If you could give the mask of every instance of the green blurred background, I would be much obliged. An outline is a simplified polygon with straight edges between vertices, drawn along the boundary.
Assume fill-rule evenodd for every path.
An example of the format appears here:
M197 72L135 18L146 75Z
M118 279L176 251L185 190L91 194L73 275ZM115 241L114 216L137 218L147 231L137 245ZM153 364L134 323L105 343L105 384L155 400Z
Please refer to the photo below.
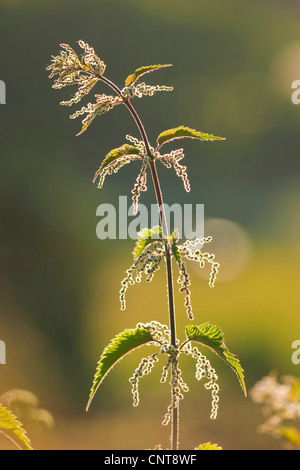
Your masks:
M214 289L209 289L207 276L190 265L192 277L192 299L197 323L209 321L223 328L228 348L238 355L245 370L247 389L270 371L299 376L300 367L291 363L291 343L300 336L299 305L299 233L300 107L291 102L292 82L300 78L300 5L296 0L124 0L50 0L0 0L0 79L6 82L8 103L0 107L1 182L0 187L1 234L0 337L7 346L7 365L0 366L0 393L12 388L29 389L39 397L40 405L52 413L56 422L54 430L42 438L37 435L32 445L47 449L146 449L160 443L165 449L169 444L169 429L160 425L169 402L168 386L159 385L162 360L151 377L144 378L140 388L141 406L133 409L129 380L143 353L135 352L114 369L98 393L88 414L85 407L97 360L104 346L119 331L153 319L167 323L165 275L162 269L150 285L143 283L128 290L127 312L120 312L118 292L125 269L131 264L132 240L98 240L96 236L96 208L101 202L117 203L119 195L129 195L138 171L136 166L124 167L115 177L109 177L101 191L91 182L94 174L108 150L124 143L125 134L139 135L125 107L98 118L82 136L74 137L80 129L80 120L69 121L69 109L59 106L59 101L70 97L71 89L55 91L45 69L63 41L76 48L77 39L88 41L107 65L106 76L122 87L126 76L142 65L171 62L174 66L147 77L147 83L173 85L174 93L162 93L134 101L152 142L162 130L182 124L228 138L225 142L210 144L185 140L184 145L192 189L188 195L174 173L160 167L161 184L166 202L201 203L205 205L205 234L215 237L210 247L222 264L220 277ZM201 442L212 441L227 449L277 449L281 443L256 432L263 416L250 397L244 398L235 377L222 361L209 355L220 377L221 399L217 421L210 421L210 393L194 379L194 364L186 359L183 375L191 390L181 404L181 448L192 449ZM182 339L186 320L182 296L176 294L178 333ZM153 189L150 184L148 192L140 201L149 204L155 201ZM96 92L105 93L101 85Z

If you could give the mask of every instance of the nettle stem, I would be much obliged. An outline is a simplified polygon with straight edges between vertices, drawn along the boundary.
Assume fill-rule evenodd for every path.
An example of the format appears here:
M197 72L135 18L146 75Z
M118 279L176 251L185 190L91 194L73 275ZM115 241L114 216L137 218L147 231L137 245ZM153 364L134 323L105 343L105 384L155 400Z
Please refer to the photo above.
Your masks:
M171 339L171 344L176 348L176 331L175 308L174 296L172 262L169 243L165 243L166 255L167 284L168 296L169 320ZM150 164L151 173L154 184L159 210L163 233L168 236L168 229L166 221L166 216L163 203L162 193L154 160ZM171 437L171 450L177 450L179 445L179 402L172 410ZM171 370L171 385L172 403L175 403L175 388L172 380L174 376L176 362L176 358L174 358Z
M164 207L162 192L156 167L154 158L146 131L138 114L129 99L124 99L121 89L107 78L101 75L98 75L99 78L114 90L123 101L133 118L138 128L146 149L149 160L150 169L155 191L159 213L163 235L168 237L169 233L167 223L166 215ZM166 240L165 245L166 257L167 284L169 317L169 322L171 337L171 343L175 348L177 343L176 332L175 305L174 298L173 279L172 262L170 246ZM177 406L173 407L172 411L171 432L171 450L177 450L179 445L179 405L177 402ZM173 378L174 378L176 370L176 359L175 357L171 369L171 387L172 403L175 403L175 395L176 395Z
M52 88L59 89L67 85L78 85L78 90L70 100L60 103L69 106L80 101L94 86L98 81L102 81L112 89L117 96L108 96L104 94L95 94L96 104L89 103L71 115L72 119L85 114L79 135L83 133L97 115L103 114L117 105L124 104L133 118L143 141L129 135L125 136L133 145L125 144L107 154L95 176L94 181L99 177L100 181L98 187L102 187L106 175L115 173L124 165L134 160L142 160L142 166L132 192L132 198L134 213L138 212L139 194L147 189L147 171L149 166L154 186L161 226L142 229L133 252L134 263L127 271L120 290L121 309L126 308L125 295L128 285L140 281L143 273L147 275L147 281L151 281L162 260L166 259L169 325L162 325L155 321L146 324L138 323L135 329L124 331L115 337L104 350L100 357L86 409L88 410L95 393L109 370L127 353L138 347L149 343L158 342L160 346L160 351L142 359L134 374L130 379L135 407L139 403L138 384L139 379L150 372L159 354L169 354L160 382L165 383L170 372L171 401L163 421L164 426L171 423L171 435L170 450L179 450L179 402L188 388L181 375L178 358L181 353L191 355L196 361L196 379L201 380L202 376L209 380L204 386L211 390L212 398L211 419L215 419L217 415L219 396L218 378L208 359L195 347L189 343L195 341L213 350L228 363L237 375L246 396L246 389L243 369L235 355L228 350L224 342L224 336L221 329L207 322L199 326L191 325L185 328L186 340L179 346L176 334L176 323L172 263L177 264L180 274L178 281L180 286L179 291L185 294L185 306L188 319L193 320L191 300L190 281L183 258L197 262L202 269L207 262L212 265L209 282L210 287L214 286L219 264L214 259L214 254L202 253L196 246L211 241L211 237L196 238L179 245L176 233L170 234L162 192L156 166L157 159L168 168L174 167L177 176L181 178L186 191L190 192L190 185L185 166L180 163L184 156L183 149L177 149L163 155L158 152L163 144L178 138L194 138L205 142L225 139L184 126L166 130L158 135L156 149L151 146L141 119L130 101L134 96L151 95L157 91L171 91L173 87L152 86L145 83L135 84L140 77L147 73L170 65L152 65L139 68L125 79L125 87L121 89L103 75L106 66L95 53L94 49L80 39L79 46L85 51L81 59L68 44L61 44L62 50L59 56L52 56L52 62L46 69L51 71L49 78L58 75ZM210 449L206 444L203 448ZM215 451L215 446L210 447Z

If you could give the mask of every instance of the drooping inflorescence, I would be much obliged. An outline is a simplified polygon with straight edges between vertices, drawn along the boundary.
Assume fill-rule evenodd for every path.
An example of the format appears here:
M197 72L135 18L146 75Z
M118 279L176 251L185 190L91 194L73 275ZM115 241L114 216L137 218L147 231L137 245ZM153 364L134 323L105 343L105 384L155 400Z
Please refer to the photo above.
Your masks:
M200 268L204 267L206 262L210 263L212 266L209 282L210 287L214 287L214 285L220 264L214 261L215 255L201 252L197 245L202 245L211 241L212 237L207 237L201 239L197 238L193 240L188 240L181 245L177 243L176 239L174 239L172 248L179 270L179 276L177 281L179 285L179 291L185 294L185 306L187 315L190 320L194 318L191 301L191 296L190 283L191 285L190 277L187 271L186 263L181 258L185 258L190 261L195 261L199 263Z
M116 173L125 165L133 161L138 160L142 158L139 153L134 147L125 144L117 149L112 150L105 158L102 163L100 167L95 174L93 181L94 183L99 178L98 188L102 188L105 181L106 176L111 174Z
M173 391L170 404L167 409L162 424L167 426L171 419L173 410L179 406L179 402L184 398L184 393L188 392L189 388L182 378L182 372L179 366L179 356L182 354L190 355L196 362L196 371L195 378L199 381L203 378L208 380L204 385L207 390L211 390L212 401L210 419L217 419L219 399L219 392L218 377L215 370L211 365L210 361L201 353L197 347L191 345L191 341L185 341L180 347L177 339L176 346L172 345L170 341L171 333L167 326L155 321L146 324L138 323L136 328L142 328L149 329L154 340L153 344L160 347L160 351L142 359L135 371L133 375L129 380L132 386L133 402L134 407L139 405L139 394L138 387L140 379L151 372L154 365L160 355L164 354L168 355L167 361L164 366L160 381L165 384L170 370L171 372L170 384Z
M156 92L161 91L173 91L173 87L157 85L153 86L154 85L148 85L144 82L142 82L137 85L133 85L127 86L122 89L122 93L125 98L129 99L134 97L138 97L141 98L144 96L153 96Z
M111 110L115 106L122 103L122 99L120 97L103 94L95 94L96 101L94 104L90 103L86 106L83 107L78 111L71 115L70 114L70 119L76 119L79 115L86 114L86 117L82 121L83 125L81 131L77 135L77 136L83 133L92 122L96 116L101 115Z
M138 406L139 402L139 392L138 387L140 379L151 372L154 365L158 360L158 355L162 354L169 351L172 347L170 344L170 332L167 326L155 321L146 324L140 323L137 324L137 328L141 329L148 329L151 333L152 338L154 339L153 343L149 343L160 347L160 351L142 359L140 363L136 369L133 375L129 380L131 384L132 388L133 400L133 406Z
M193 314L191 300L191 292L189 287L191 283L190 280L189 275L186 269L186 265L183 261L182 263L178 264L180 273L179 277L177 281L180 286L179 291L180 293L185 292L185 302L184 304L186 308L186 312L189 319L193 321Z
M191 190L187 172L187 168L179 163L184 157L183 149L178 149L173 151L168 154L161 155L159 151L150 146L150 157L145 146L144 142L139 140L127 134L126 139L132 143L139 151L140 156L143 160L143 165L132 192L133 196L132 200L133 204L133 212L135 215L138 211L138 203L141 192L147 190L146 182L147 182L146 172L150 160L154 160L161 161L167 168L171 168L173 166L176 172L177 176L181 178L183 182L185 190L188 192Z
M178 408L179 404L179 401L183 399L184 397L183 393L189 391L187 384L183 381L182 376L182 372L179 366L178 355L173 355L168 363L168 368L171 368L172 371L170 383L173 391L171 398L171 402L169 406L162 422L163 425L168 425L171 419L172 415L174 409ZM164 371L163 375L165 373L165 369Z
M94 49L82 40L77 42L84 51L81 60L72 48L67 44L59 44L63 49L58 56L52 56L52 62L46 69L51 71L49 78L52 78L56 76L53 88L59 89L68 85L77 85L79 89L72 100L60 102L64 105L71 105L80 101L82 97L86 95L90 91L100 78L104 72L106 67L104 63L95 53Z
M120 294L121 310L125 310L126 306L126 301L125 296L129 285L133 285L140 282L142 277L142 273L146 275L146 281L149 282L153 279L154 274L159 268L161 262L165 255L165 250L164 250L162 242L158 241L158 242L152 244L140 254L130 268L127 269L125 278L122 280Z
M147 170L150 158L146 149L144 142L137 139L129 135L126 135L126 139L134 145L137 149L142 160L142 166L139 174L136 180L134 187L131 191L132 195L133 215L137 214L138 210L138 205L141 192L147 191ZM150 151L154 154L154 149L150 146Z
M58 75L55 80L53 88L59 89L68 85L74 85L78 86L78 90L71 99L63 101L59 104L66 106L71 106L81 101L92 89L101 78L106 68L105 64L96 54L93 48L83 41L81 40L77 42L84 52L81 59L80 59L73 49L67 44L61 44L62 50L58 56L52 56L52 62L46 69L51 71L49 77L52 78ZM83 125L81 131L76 135L79 135L85 131L89 125L97 115L101 115L110 110L117 104L124 102L119 96L112 96L95 94L96 103L89 103L78 111L70 115L70 119L74 119L83 114L88 113L82 122Z
M189 389L183 378L179 363L180 354L190 354L196 361L196 379L207 378L205 387L211 390L212 396L211 418L215 419L217 415L219 396L218 378L208 359L196 348L192 348L189 341L196 341L212 348L235 369L243 386L243 371L233 355L228 351L218 330L199 326L186 327L186 341L180 346L176 334L176 322L174 310L172 260L173 256L179 268L179 291L185 295L184 305L189 319L193 319L190 284L186 261L197 261L201 268L207 263L212 265L209 284L213 288L219 266L213 254L204 253L196 246L211 241L210 237L188 241L180 245L174 231L169 237L164 206L159 207L160 222L164 229L157 227L142 229L133 252L134 262L127 271L121 285L120 294L121 310L126 308L126 293L129 286L140 282L144 273L148 282L152 280L155 273L160 267L162 260L166 259L170 328L155 321L145 324L139 323L136 329L126 330L114 338L104 350L99 360L91 391L87 410L97 390L109 370L128 353L141 346L147 345L160 347L159 352L153 353L141 360L130 379L134 406L139 405L139 380L150 373L161 355L167 355L160 381L165 384L170 375L171 401L163 420L164 426L172 421L172 433L171 442L174 447L175 426L178 422L178 413L179 403ZM77 85L77 92L68 100L61 101L61 105L70 106L78 103L89 94L98 82L102 82L113 90L112 94L94 94L95 101L86 104L69 116L72 120L83 116L81 131L77 135L84 133L96 116L104 114L120 104L124 104L131 114L138 128L142 140L126 135L128 143L112 150L105 157L95 175L94 182L99 179L98 188L102 187L107 175L118 172L125 164L139 160L142 166L132 189L132 200L133 214L137 214L141 193L147 191L147 170L150 169L155 189L157 202L163 200L156 169L156 161L160 161L167 169L174 168L176 175L182 180L185 191L189 192L191 188L187 172L187 167L182 164L184 153L182 147L164 154L160 153L162 146L177 139L190 138L205 141L223 140L223 139L182 125L161 132L156 139L157 147L150 146L145 129L130 100L136 97L151 96L160 91L172 91L173 87L157 85L149 85L138 80L150 72L169 66L171 64L143 66L127 77L122 89L104 76L106 66L91 46L80 39L79 45L83 52L80 58L68 44L61 44L62 50L58 56L52 56L52 63L47 67L51 78L55 77L53 88L59 89L69 85Z
M186 192L190 192L191 188L187 173L187 167L179 163L184 157L183 149L180 148L172 151L168 154L160 155L157 151L157 159L165 166L170 169L173 165L174 170L175 168L176 175L182 179Z
M197 245L210 242L213 238L209 237L201 239L197 238L191 241L189 240L179 246L176 236L176 231L168 238L163 236L161 227L155 227L152 229L143 229L140 233L133 253L135 260L131 267L127 269L125 278L122 280L120 292L121 309L125 311L126 305L125 295L129 286L141 281L142 275L144 273L148 282L152 280L155 273L159 268L161 261L166 257L166 247L171 245L171 251L177 263L179 271L178 283L180 292L185 294L185 306L187 315L190 320L194 318L191 300L190 277L187 271L186 263L181 258L185 258L190 261L197 261L202 269L207 261L212 267L210 276L209 285L213 288L220 264L214 261L215 256L213 254L203 253L197 247Z
M96 54L94 48L80 39L77 44L84 50L81 59L68 44L61 44L62 51L56 56L52 56L52 63L46 68L51 72L49 78L56 78L52 88L59 89L69 85L76 85L78 88L74 95L68 100L61 101L60 105L69 106L79 103L94 87L100 80L104 81L105 64ZM149 85L144 82L138 83L139 78L148 73L171 64L141 67L125 79L125 87L117 92L117 87L114 88L116 95L95 94L95 103L90 102L69 116L72 120L80 116L85 116L82 121L82 128L76 135L84 133L95 118L113 109L116 105L123 104L135 97L151 96L158 91L172 91L173 87L161 85ZM158 159L168 167L173 166L177 174L183 181L186 191L190 191L190 185L185 167L179 163L184 156L182 148L163 155L150 146L151 155L147 153L144 142L129 136L129 140L140 150L140 158L136 155L125 155L96 173L94 180L99 176L99 183L98 187L102 187L106 175L117 172L123 165L139 158L143 161L142 167L132 191L133 213L137 214L140 193L147 190L147 167L150 159Z
M206 389L211 389L212 399L211 412L210 419L216 419L218 410L219 394L219 386L217 382L218 381L218 377L215 371L212 367L209 360L199 351L197 347L192 347L190 343L187 343L184 348L183 352L192 356L196 361L196 379L200 381L203 378L209 379L205 386Z
M58 56L52 56L52 63L45 69L51 72L49 78L55 78L53 89L59 89L69 85L75 85L79 88L71 99L67 100L61 101L60 105L71 106L77 103L91 91L98 81L105 81L103 76L106 66L102 60L96 54L94 48L82 40L77 41L83 52L80 59L76 53L68 44L60 44L62 50ZM135 96L140 98L146 95L151 96L158 91L172 91L173 87L157 85L148 85L144 82L137 84L138 79L146 73L166 66L149 66L137 70L135 73L126 79L127 85L121 91L114 86L115 96L100 94L95 95L96 103L89 103L78 111L70 115L70 119L74 119L83 114L88 113L82 122L82 129L77 135L83 134L96 116L101 115L109 111L116 105L124 103Z
M129 380L132 386L133 402L133 406L138 406L139 404L139 395L138 386L140 378L150 373L153 367L155 362L158 361L157 354L154 354L146 358L143 358L135 371L133 375Z
M149 329L151 333L152 338L158 343L160 344L161 348L161 352L167 352L162 349L162 348L170 343L170 332L168 326L156 321L152 321L150 322L145 324L141 323L138 323L137 326L138 328L142 328L144 327Z
M105 71L106 67L106 66L102 60L97 56L93 47L81 40L78 41L80 47L84 49L84 55L82 59L83 68L84 67L88 67L86 68L91 69L98 75L103 75Z
M177 175L182 178L186 191L190 191L190 185L185 166L182 166L179 162L184 156L182 149L176 150L166 155L162 155L150 145L148 151L144 142L130 135L126 135L126 139L130 142L131 145L125 144L118 148L113 150L106 156L101 165L94 178L94 182L99 179L98 187L101 188L108 174L116 173L121 168L132 161L140 160L142 165L131 193L132 197L133 215L137 214L139 201L141 193L147 191L147 171L150 161L159 160L168 168L174 167ZM73 115L74 117L85 112L89 113L86 120L95 118L92 106L89 108L84 108ZM105 95L102 95L106 104L106 101Z
M142 359L129 381L132 387L133 401L133 406L138 406L139 402L139 394L138 387L140 379L151 372L154 365L158 360L158 355L167 354L168 358L163 370L160 382L165 383L170 369L172 370L170 382L173 390L171 401L163 420L162 425L168 425L170 421L173 409L178 407L179 402L184 397L183 393L188 392L189 388L182 378L182 373L179 367L179 362L178 358L180 354L180 350L178 346L179 341L177 339L177 345L175 346L170 343L170 339L171 333L167 326L163 325L158 322L153 321L146 324L138 323L137 328L146 328L151 331L151 335L160 346L160 351Z
M200 249L196 245L202 245L211 241L213 237L207 237L201 239L197 238L193 240L187 240L183 245L178 245L178 249L179 253L187 259L193 261L195 261L199 263L200 268L204 268L206 262L212 265L211 272L209 282L210 287L214 287L215 282L218 272L218 268L220 267L219 263L215 261L215 255L207 253L202 253Z

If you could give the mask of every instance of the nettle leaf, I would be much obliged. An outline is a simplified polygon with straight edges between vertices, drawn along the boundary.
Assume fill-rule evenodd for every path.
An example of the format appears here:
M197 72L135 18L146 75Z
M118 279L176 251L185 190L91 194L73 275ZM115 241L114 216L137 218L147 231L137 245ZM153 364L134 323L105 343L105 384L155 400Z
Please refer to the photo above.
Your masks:
M123 145L110 151L106 156L103 161L98 171L102 171L105 167L114 161L120 158L133 156L140 155L139 150L137 147L127 144L123 144Z
M223 359L224 359L229 366L233 369L237 376L245 396L247 396L247 393L244 378L244 371L237 357L228 350L224 342L224 336L222 330L218 327L207 322L207 323L197 326L192 325L186 327L186 333L189 340L198 342L210 348Z
M177 262L180 264L182 263L181 255L178 248L177 244L174 240L171 246L172 248L172 252Z
M179 127L166 130L159 135L157 139L158 147L159 148L164 144L175 139L186 138L190 138L199 139L203 141L226 140L225 138L215 136L211 134L200 132L188 127L183 126L179 126Z
M22 425L17 419L15 415L3 405L0 405L0 431L4 434L15 443L18 448L24 450L33 450L29 439L26 434L26 431L21 427Z
M133 252L134 259L137 259L142 252L145 248L148 245L160 239L162 239L162 229L160 226L156 226L151 229L147 228L142 229L139 233L139 236L136 242Z
M115 365L118 362L126 355L135 349L147 343L154 341L154 340L149 329L144 328L128 329L124 331L111 340L108 346L104 350L99 359L90 394L88 403L86 409L87 412L98 388L107 374Z
M179 236L178 230L176 228L169 238L171 245L172 252L177 262L181 264L182 260L181 261L181 257L177 244Z
M159 65L155 65L143 66L139 68L132 74L127 77L125 81L125 86L129 87L130 86L134 84L141 76L147 73L157 70L161 68L168 67L172 66L172 64L163 64L165 65L157 64Z

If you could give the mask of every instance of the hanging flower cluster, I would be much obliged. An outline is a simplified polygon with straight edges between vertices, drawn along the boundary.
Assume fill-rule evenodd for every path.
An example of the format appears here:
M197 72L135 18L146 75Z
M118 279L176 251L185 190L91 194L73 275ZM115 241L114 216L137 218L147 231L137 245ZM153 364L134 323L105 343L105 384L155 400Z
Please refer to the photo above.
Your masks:
M130 268L127 269L125 278L122 280L120 294L121 310L126 310L126 300L125 296L129 285L133 285L141 282L142 274L146 274L146 281L150 283L153 278L155 273L160 267L160 264L165 255L165 249L164 244L160 241L159 241L148 246L136 259Z
M52 88L59 89L69 85L76 85L78 88L76 92L69 100L61 101L60 105L69 106L79 103L93 88L100 81L104 82L114 90L115 95L95 94L95 102L89 102L78 110L70 115L71 120L80 116L84 116L81 129L77 135L83 134L97 116L104 114L120 104L128 104L129 100L135 97L151 96L160 91L172 91L173 87L161 85L149 85L144 82L139 82L140 78L151 72L171 65L169 64L144 66L139 68L125 79L125 86L121 90L103 75L106 69L105 63L96 55L94 48L81 39L78 43L83 52L81 59L68 44L61 44L62 51L56 56L52 56L52 62L47 68L50 73L49 78L56 78ZM137 214L140 194L147 190L147 169L150 161L158 160L168 168L173 167L178 177L182 179L184 187L188 193L191 189L186 167L180 163L184 156L183 149L177 149L165 154L160 154L159 149L166 143L175 139L187 137L204 141L220 140L222 138L193 130L184 126L162 132L158 137L156 149L150 146L146 149L145 143L131 136L125 136L133 145L123 145L118 149L112 150L105 158L95 175L94 182L99 177L98 187L102 187L107 174L116 173L122 166L138 159L142 161L142 166L132 192L133 213ZM115 154L115 158L111 158L111 154Z
M187 167L182 165L179 163L184 157L183 149L180 148L172 151L168 154L160 155L159 152L156 152L156 157L162 164L168 168L174 167L177 176L182 179L186 192L190 192L191 188L187 173Z
M181 245L177 244L176 240L173 241L173 250L180 274L177 282L180 286L180 292L185 292L185 304L187 316L190 320L194 319L191 301L190 280L189 275L187 271L186 264L182 259L183 257L190 261L196 261L199 265L200 268L204 268L206 263L212 264L209 282L209 287L214 287L215 281L218 273L219 263L214 261L216 255L207 253L203 253L197 246L211 242L212 238L211 236L201 239L197 238L193 240L188 240Z
M139 392L138 388L140 379L150 373L158 360L158 356L164 354L168 355L167 361L164 367L160 381L162 383L166 383L168 375L170 369L172 369L171 382L173 392L171 402L163 419L162 425L168 425L171 419L173 409L178 408L180 400L184 399L184 393L188 392L189 388L182 378L182 372L179 366L179 356L183 353L190 356L196 360L196 379L200 381L203 378L209 379L204 388L212 390L212 405L210 418L214 420L217 416L219 397L218 395L219 387L217 382L218 378L208 359L199 351L197 347L192 347L190 342L184 342L181 346L177 345L176 347L170 344L170 332L167 326L154 321L146 324L139 323L136 328L143 328L151 330L151 336L156 340L152 344L160 345L160 351L142 359L129 381L132 387L133 402L133 406L139 406Z
M216 419L218 410L219 394L219 386L217 382L218 381L218 377L215 371L212 367L209 360L199 351L197 347L192 347L189 342L186 347L184 352L192 356L196 361L196 379L200 381L203 378L207 378L209 381L205 384L205 388L209 390L210 388L212 391L212 403L210 419Z
M190 285L191 284L189 275L187 271L186 264L182 259L184 257L189 260L198 262L200 269L204 267L206 262L212 265L209 283L210 287L214 287L214 285L220 264L214 261L215 255L207 253L202 253L200 249L195 249L198 245L202 245L211 241L211 237L202 238L202 239L197 238L191 241L187 241L181 245L178 244L175 232L168 238L164 237L162 231L161 227L157 226L152 229L143 229L140 233L133 253L135 260L131 267L127 269L125 278L122 280L120 294L121 309L125 311L126 305L126 293L129 286L141 282L142 274L146 274L146 279L149 283L152 280L155 273L160 267L161 261L166 257L166 246L169 242L171 246L171 251L177 263L179 271L178 283L180 292L185 294L185 306L187 315L190 320L194 318L192 309Z
M106 67L104 63L96 54L93 48L81 40L77 42L84 52L81 59L69 45L65 44L60 45L64 50L57 56L52 56L52 62L46 69L51 71L49 78L52 78L58 75L52 88L59 89L68 85L77 85L78 89L74 96L69 100L65 101L61 101L60 105L71 106L79 102L89 93L96 84L101 79ZM96 103L89 103L76 112L70 115L71 120L86 113L87 115L82 122L83 125L81 130L77 135L82 134L97 115L101 115L110 110L116 105L124 101L118 96L103 95L95 94Z
M65 101L61 101L60 105L69 106L79 103L92 89L98 81L105 81L111 83L103 77L106 67L104 63L96 54L94 48L82 40L77 41L83 52L81 59L68 44L63 43L59 46L63 49L58 56L52 56L52 63L45 69L51 72L49 78L55 78L53 89L59 89L69 85L75 85L79 88L72 98ZM121 91L114 87L117 94L115 96L103 94L95 94L96 103L89 103L78 111L70 115L70 119L74 119L86 113L86 117L82 120L82 129L77 135L83 134L96 116L101 115L111 110L115 106L124 102L136 96L140 98L145 95L151 96L158 91L172 91L174 87L155 85L157 86L148 85L144 82L137 84L138 79L146 73L166 66L164 65L154 65L140 68L127 78L125 82L126 85Z
M122 88L122 93L125 98L129 99L134 97L138 97L141 98L144 96L153 96L156 92L161 91L173 91L173 87L157 85L153 86L154 85L148 85L144 82L143 82L135 86L136 85L132 85L130 86Z
M131 135L126 135L126 138L132 145L124 144L118 148L114 149L106 155L100 167L95 174L93 181L99 180L98 187L102 188L107 175L118 172L123 166L133 161L140 160L142 165L131 193L132 193L132 203L134 215L138 213L138 206L141 193L147 191L147 170L151 161L159 161L168 168L174 167L176 173L182 180L186 191L190 192L190 184L187 173L187 168L179 163L184 157L183 149L174 150L167 154L161 155L157 150L150 146L150 156L143 141L139 140ZM83 110L78 111L74 116L90 110L87 108L82 108ZM87 120L95 118L92 110L86 119ZM105 102L105 106L110 104Z
M59 89L68 85L77 85L80 87L87 86L88 82L97 81L104 72L106 67L104 63L95 53L94 49L82 40L78 41L79 46L83 49L84 53L81 60L72 48L67 44L59 44L63 49L58 56L52 56L52 63L45 69L51 71L49 78L52 78L58 75L52 88ZM75 102L79 101L77 96Z
M99 359L87 406L87 410L98 388L107 374L126 354L143 345L159 346L159 351L151 354L141 360L130 379L134 406L139 405L139 380L150 373L161 355L167 355L160 381L166 383L169 376L172 393L170 403L163 419L163 424L167 425L175 416L174 410L178 409L180 401L189 389L182 376L182 372L179 366L179 358L181 354L190 355L196 362L196 380L206 379L205 388L211 390L212 400L210 418L215 419L218 411L219 393L218 376L208 360L196 347L192 347L191 342L197 342L210 348L226 361L236 373L243 389L246 394L243 371L238 359L226 348L222 331L217 327L207 323L203 325L190 325L185 328L186 339L180 346L172 321L171 295L172 278L171 257L176 261L179 272L178 283L180 292L185 295L184 305L189 319L193 319L190 285L190 279L187 268L187 262L196 261L202 269L208 262L211 266L209 285L214 286L219 266L214 255L201 251L198 246L210 242L211 237L189 241L179 245L179 238L174 231L169 237L166 228L157 227L143 229L140 233L133 252L134 263L127 271L121 284L120 295L121 310L126 309L126 294L129 286L140 282L144 274L149 283L165 258L167 263L170 309L170 329L165 325L153 321L147 324L139 323L136 329L126 330L114 338L104 350ZM47 68L50 72L50 77L55 79L53 88L60 89L70 85L76 86L78 91L68 100L61 101L61 105L70 106L78 103L87 96L99 81L103 82L113 90L112 94L94 94L94 101L88 103L70 115L71 120L83 116L81 131L76 135L84 133L97 116L104 114L120 104L125 105L133 117L143 140L127 135L128 142L110 151L105 157L95 175L94 182L98 180L98 187L102 187L107 175L118 172L124 165L138 160L142 163L132 191L133 214L137 214L141 193L147 191L147 171L149 166L156 191L157 200L162 200L155 164L159 160L167 169L174 168L176 175L182 180L185 191L189 192L191 188L186 166L182 164L184 153L182 147L162 154L161 147L177 139L188 138L211 142L224 139L182 125L161 132L156 139L156 147L151 146L141 121L130 101L136 97L151 96L160 91L172 91L173 87L158 85L149 85L139 80L150 72L169 66L171 64L143 66L137 69L125 79L124 88L120 88L104 76L106 66L91 47L81 39L78 43L83 52L80 58L68 44L61 44L62 51L56 56L52 56L52 62ZM161 224L164 225L163 209L161 208Z

